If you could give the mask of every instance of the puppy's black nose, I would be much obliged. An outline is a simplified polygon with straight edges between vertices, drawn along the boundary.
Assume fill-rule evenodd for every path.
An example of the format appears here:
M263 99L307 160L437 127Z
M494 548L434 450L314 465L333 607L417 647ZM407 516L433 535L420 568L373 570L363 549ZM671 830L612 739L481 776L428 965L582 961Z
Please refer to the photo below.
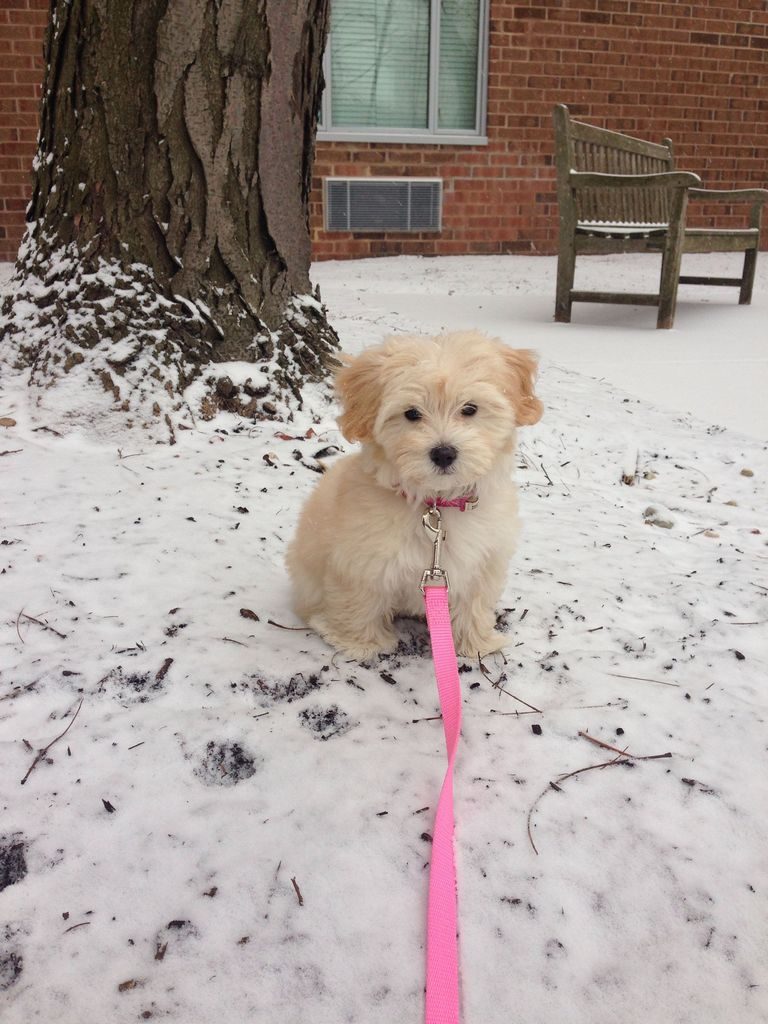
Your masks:
M456 459L458 453L456 447L445 445L441 445L433 448L430 452L430 457L433 463L441 469L444 470L448 469Z

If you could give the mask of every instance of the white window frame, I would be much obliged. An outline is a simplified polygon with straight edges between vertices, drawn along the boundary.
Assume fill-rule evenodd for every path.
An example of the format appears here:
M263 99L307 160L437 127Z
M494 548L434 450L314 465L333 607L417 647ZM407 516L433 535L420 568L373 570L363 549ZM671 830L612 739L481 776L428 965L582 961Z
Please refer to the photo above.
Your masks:
M317 141L352 141L445 145L487 145L487 103L490 0L479 0L478 66L476 104L477 127L475 131L448 129L439 129L438 124L439 48L432 41L439 38L439 0L431 0L428 93L428 129L382 128L367 126L356 128L347 126L334 128L331 122L331 99L332 85L331 62L331 32L329 36L323 59L323 71L326 85L322 97L322 124L318 126Z

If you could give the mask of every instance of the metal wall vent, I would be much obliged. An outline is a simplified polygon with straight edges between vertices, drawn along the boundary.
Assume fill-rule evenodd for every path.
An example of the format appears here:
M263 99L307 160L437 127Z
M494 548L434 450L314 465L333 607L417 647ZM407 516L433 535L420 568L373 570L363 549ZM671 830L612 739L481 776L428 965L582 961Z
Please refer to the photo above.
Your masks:
M442 180L422 178L327 178L325 182L325 225L327 231L371 231L375 232L398 231L402 232L441 231Z

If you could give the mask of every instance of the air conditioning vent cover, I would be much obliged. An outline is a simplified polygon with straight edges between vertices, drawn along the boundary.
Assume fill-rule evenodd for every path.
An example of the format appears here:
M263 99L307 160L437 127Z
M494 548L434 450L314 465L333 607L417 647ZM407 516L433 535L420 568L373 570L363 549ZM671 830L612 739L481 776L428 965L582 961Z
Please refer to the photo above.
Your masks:
M360 178L325 178L325 228L329 231L374 232L416 232L441 231L442 180L427 178Z

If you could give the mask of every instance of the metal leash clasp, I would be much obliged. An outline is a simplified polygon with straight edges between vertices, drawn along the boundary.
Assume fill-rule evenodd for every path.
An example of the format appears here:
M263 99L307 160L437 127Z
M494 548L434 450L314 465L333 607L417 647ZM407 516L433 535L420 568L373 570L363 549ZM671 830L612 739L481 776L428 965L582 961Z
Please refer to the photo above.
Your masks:
M445 570L440 566L442 546L445 537L440 510L436 506L432 506L425 511L422 517L423 524L433 544L432 566L423 572L420 588L423 594L427 586L438 586L445 587L447 592L450 588L449 579Z

